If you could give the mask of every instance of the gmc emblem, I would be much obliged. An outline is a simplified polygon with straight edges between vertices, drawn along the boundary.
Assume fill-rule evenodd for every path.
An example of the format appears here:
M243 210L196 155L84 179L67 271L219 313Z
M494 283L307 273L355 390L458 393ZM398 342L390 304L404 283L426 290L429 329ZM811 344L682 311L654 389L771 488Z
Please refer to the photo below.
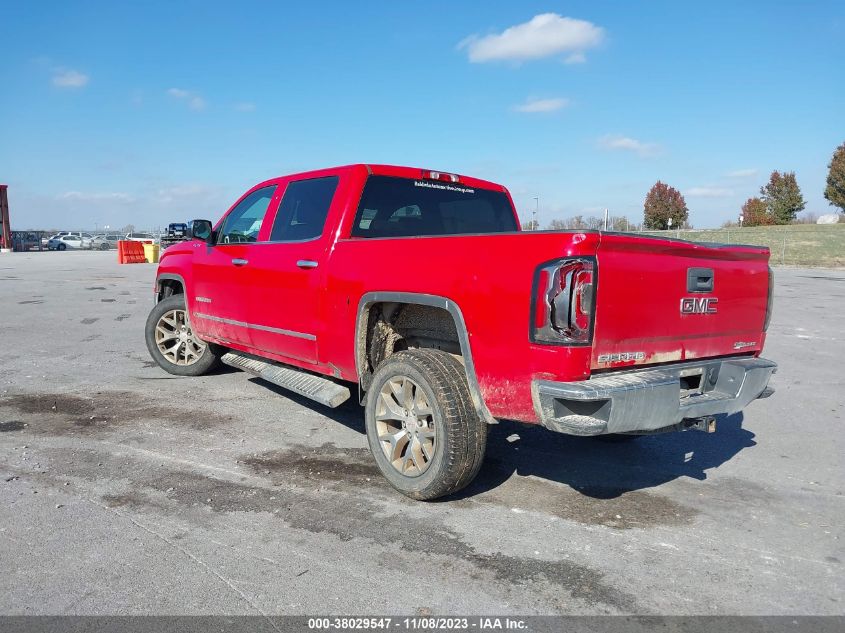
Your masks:
M717 311L717 306L718 298L700 298L686 297L681 299L680 312L683 314L715 314Z

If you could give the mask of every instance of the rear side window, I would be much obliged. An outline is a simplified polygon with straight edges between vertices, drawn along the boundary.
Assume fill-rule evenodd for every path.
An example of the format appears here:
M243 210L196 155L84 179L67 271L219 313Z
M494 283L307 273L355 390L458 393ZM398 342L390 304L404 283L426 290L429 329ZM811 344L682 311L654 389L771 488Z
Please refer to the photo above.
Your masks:
M318 238L322 233L331 203L338 184L338 176L291 181L286 187L270 237L270 241L296 241Z
M516 231L517 227L512 206L506 193L470 187L463 184L382 176L370 176L365 186L352 231L353 237L392 237L496 233Z

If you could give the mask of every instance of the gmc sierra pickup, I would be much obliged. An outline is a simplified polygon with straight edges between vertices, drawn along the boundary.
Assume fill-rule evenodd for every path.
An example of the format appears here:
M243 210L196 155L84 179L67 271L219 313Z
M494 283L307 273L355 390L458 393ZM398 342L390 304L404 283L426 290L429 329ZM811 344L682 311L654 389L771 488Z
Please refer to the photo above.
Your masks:
M198 219L191 224L192 240L172 245L162 256L155 284L156 303L146 323L146 342L153 359L169 373L196 377L222 361L333 408L355 394L365 406L365 429L375 461L390 484L411 498L432 499L454 492L474 480L484 456L488 424L504 419L539 425L562 434L627 436L688 429L715 430L714 416L736 412L772 391L766 386L777 365L760 357L772 308L772 277L766 247L693 244L679 240L582 230L522 232L509 192L503 186L467 176L414 168L360 164L281 177L258 184L241 197L216 224Z

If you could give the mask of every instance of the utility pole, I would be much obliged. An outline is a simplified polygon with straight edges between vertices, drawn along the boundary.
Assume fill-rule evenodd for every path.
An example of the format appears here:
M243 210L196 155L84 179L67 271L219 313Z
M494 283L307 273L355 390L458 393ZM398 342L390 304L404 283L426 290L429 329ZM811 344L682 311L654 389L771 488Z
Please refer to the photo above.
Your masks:
M608 210L609 209L605 208L604 213L604 229L602 230L607 231L608 229Z
M538 220L539 202L539 195L532 198L535 200L535 209L533 213L532 230L538 230L539 228Z
M4 184L0 184L0 229L2 229L2 233L0 235L3 250L12 250L12 245L7 190L8 186Z

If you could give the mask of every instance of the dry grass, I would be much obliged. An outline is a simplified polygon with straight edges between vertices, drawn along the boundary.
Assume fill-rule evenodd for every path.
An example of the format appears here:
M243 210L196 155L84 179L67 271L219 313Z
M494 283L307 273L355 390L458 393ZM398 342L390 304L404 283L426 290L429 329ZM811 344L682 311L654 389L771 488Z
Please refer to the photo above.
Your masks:
M796 225L761 227L647 232L652 235L669 236L696 242L713 242L767 246L771 249L771 261L773 265L831 267L845 267L845 223L830 225Z

